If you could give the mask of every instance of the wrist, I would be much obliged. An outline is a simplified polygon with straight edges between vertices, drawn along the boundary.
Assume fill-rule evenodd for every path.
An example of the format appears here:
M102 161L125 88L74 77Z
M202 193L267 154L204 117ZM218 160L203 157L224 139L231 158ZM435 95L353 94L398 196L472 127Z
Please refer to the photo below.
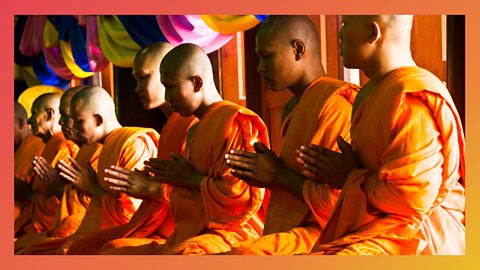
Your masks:
M156 181L152 181L152 179L149 184L149 186L146 196L156 200L160 200L162 196L161 183Z

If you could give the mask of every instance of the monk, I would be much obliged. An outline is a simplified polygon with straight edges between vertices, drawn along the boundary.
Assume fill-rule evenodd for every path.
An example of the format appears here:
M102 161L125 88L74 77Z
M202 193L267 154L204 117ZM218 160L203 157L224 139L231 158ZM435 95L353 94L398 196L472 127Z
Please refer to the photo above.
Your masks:
M31 126L33 135L40 137L45 144L45 147L41 155L43 157L36 156L33 161L35 176L32 183L32 189L36 194L33 196L31 204L25 208L15 222L15 236L18 237L24 234L36 233L48 230L52 227L54 220L56 210L60 202L59 194L54 190L50 189L45 183L52 180L54 176L51 172L43 170L39 165L39 160L44 160L49 166L54 168L60 160L65 159L69 156L75 156L79 148L73 141L67 140L61 131L61 127L59 124L60 115L59 110L59 106L61 95L56 93L48 93L39 96L34 102L31 109L32 114L28 121Z
M14 218L17 219L25 203L28 203L33 195L33 191L31 189L31 182L34 176L33 165L32 160L33 162L34 157L40 155L45 145L39 137L33 135L28 124L28 119L26 110L19 102L15 101L14 104L14 147L15 151L14 158L14 199L15 203L14 212Z
M263 237L238 244L229 254L293 255L310 251L314 244L318 239L331 213L340 192L335 188L322 182L307 179L301 173L303 167L296 162L296 149L302 145L309 143L322 146L333 151L339 151L336 140L339 135L349 141L350 122L353 100L359 88L354 85L327 77L320 61L319 40L315 26L308 16L269 16L260 26L256 35L256 51L260 59L257 70L262 74L270 90L279 91L288 88L294 95L284 108L284 118L282 128L282 146L278 158L274 152L259 144L254 153L236 150L226 155L226 161L233 169L232 174L255 186L265 187L272 190L266 217Z
M465 188L464 138L460 119L448 91L440 80L428 71L416 66L410 52L410 38L413 16L403 15L378 15L374 16L343 16L343 25L339 33L341 53L345 67L362 69L371 80L361 89L355 101L351 129L352 145L339 140L342 153L333 152L327 149L311 145L305 145L300 148L299 162L305 166L305 174L342 190L335 209L312 253L321 254L465 254L465 228L464 224Z
M76 232L68 237L39 243L28 248L24 254L65 254L72 243L82 237L98 230L123 224L128 222L142 201L138 200L123 193L113 192L104 180L105 174L105 169L113 165L117 165L131 170L144 168L143 162L149 158L157 155L158 134L153 129L129 127L122 127L115 116L115 106L112 99L103 88L96 86L89 86L74 95L70 103L70 110L74 123L74 129L82 143L89 145L95 143L103 144L98 160L98 172L97 174L90 164L82 166L69 156L72 166L61 160L59 165L60 175L72 183L79 189L91 195L91 200L84 217Z
M174 226L173 219L169 210L169 186L161 183L143 173L129 170L118 166L114 166L107 170L105 181L112 184L111 189L117 191L125 192L131 196L143 199L142 203L131 219L129 223L106 229L83 238L70 247L68 254L96 254L112 248L118 248L124 246L136 246L149 243L154 241L160 244L164 243L166 238L173 232ZM184 117L172 110L164 98L166 90L160 81L160 63L166 53L173 48L169 43L157 42L149 45L142 49L137 53L133 63L132 73L137 83L135 91L139 96L145 109L154 109L159 108L167 117L167 121L162 130L158 147L158 158L170 159L170 153L183 153L185 146L185 140L188 128L198 121L194 116Z
M249 110L238 105L222 100L214 84L212 67L207 55L200 47L192 44L182 44L170 51L162 61L160 70L162 83L166 89L165 98L170 104L173 110L186 117L195 115L200 121L188 131L185 154L171 153L172 160L153 158L145 162L147 171L154 174L157 179L173 186L170 196L170 209L175 222L175 230L163 246L155 242L137 247L124 247L120 253L118 249L111 249L103 254L137 254L139 249L144 254L208 254L228 251L232 245L242 241L260 236L263 228L263 221L258 212L262 204L264 189L251 186L231 175L223 156L232 149L252 150L252 144L258 141L268 144L266 127L259 117Z
M49 181L45 183L50 188L57 191L60 199L60 203L56 210L54 224L51 230L39 233L24 235L15 242L15 254L22 254L25 247L40 241L44 241L44 238L53 237L65 237L75 232L83 217L90 200L90 196L82 191L78 190L71 184L65 182L59 175L58 170L54 169L43 159L37 159L38 163L44 171L51 171L52 179L56 179L56 181ZM60 102L60 112L61 116L59 122L63 133L66 138L76 143L80 148L75 160L80 164L90 163L96 171L101 145L97 143L89 145L83 145L76 135L73 129L73 121L70 115L70 101L73 95L85 86L78 86L67 89L62 95Z

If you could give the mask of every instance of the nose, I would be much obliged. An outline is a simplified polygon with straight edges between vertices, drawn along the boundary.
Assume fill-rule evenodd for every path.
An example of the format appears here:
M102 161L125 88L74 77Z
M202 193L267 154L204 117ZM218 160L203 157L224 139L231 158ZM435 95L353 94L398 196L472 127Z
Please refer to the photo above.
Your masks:
M141 92L142 90L141 84L139 83L137 83L135 89L134 90L137 94Z
M262 60L260 59L259 63L257 67L257 72L260 73L264 73L265 71L265 66Z

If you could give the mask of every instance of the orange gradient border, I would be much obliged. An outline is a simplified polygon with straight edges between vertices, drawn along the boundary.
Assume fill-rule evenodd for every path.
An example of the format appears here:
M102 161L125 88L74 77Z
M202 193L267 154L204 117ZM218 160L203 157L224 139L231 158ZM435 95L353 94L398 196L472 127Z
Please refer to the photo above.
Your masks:
M90 270L103 269L240 269L244 270L259 269L273 270L282 269L392 269L396 270L433 269L479 269L480 260L480 139L476 136L480 130L480 105L474 103L480 101L480 91L474 81L479 76L480 50L480 2L473 0L454 1L450 0L302 0L132 0L5 0L1 2L0 21L0 83L0 124L2 129L0 133L0 174L2 191L0 197L0 213L2 217L0 224L0 267L4 269L86 269ZM13 207L13 181L9 180L13 174L13 133L11 128L13 113L13 37L14 14L51 14L294 14L466 14L466 125L467 157L467 254L463 256L393 256L387 257L365 256L348 257L328 256L274 256L270 257L250 256L116 256L13 256Z

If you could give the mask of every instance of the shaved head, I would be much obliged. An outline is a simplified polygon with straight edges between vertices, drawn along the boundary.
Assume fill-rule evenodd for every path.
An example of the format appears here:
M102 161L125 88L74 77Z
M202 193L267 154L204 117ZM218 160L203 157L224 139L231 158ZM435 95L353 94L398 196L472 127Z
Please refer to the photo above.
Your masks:
M24 138L31 134L30 127L29 129L28 122L28 118L27 113L25 109L18 101L14 101L14 145L15 149L18 147Z
M78 92L86 87L86 86L81 85L66 89L60 100L60 106L59 108L61 116L59 122L60 126L62 127L62 131L67 139L71 140L80 145L80 142L75 135L73 128L73 120L70 114L70 102L73 96Z
M79 139L84 143L89 144L97 142L102 142L109 133L115 129L121 127L116 117L114 103L111 97L106 90L98 86L88 86L81 90L73 96L70 102L70 112L74 122L73 127Z
M157 108L165 104L164 96L165 94L165 90L163 86L160 82L160 64L163 58L173 47L171 44L164 42L155 42L145 47L138 51L135 57L132 69L132 74L137 82L135 91L138 95L145 109L150 109Z
M207 108L214 102L222 100L217 91L213 78L213 73L211 63L206 53L199 46L192 44L182 44L171 50L164 58L161 63L160 71L161 75L161 81L166 90L165 95L165 100L169 102L171 108L179 113L183 116L195 115L199 118Z
M32 131L35 136L41 137L44 142L47 142L53 134L61 131L61 128L58 122L60 118L59 107L61 95L57 93L47 93L39 96L33 103L31 110L32 114L29 119L29 123L31 126Z

